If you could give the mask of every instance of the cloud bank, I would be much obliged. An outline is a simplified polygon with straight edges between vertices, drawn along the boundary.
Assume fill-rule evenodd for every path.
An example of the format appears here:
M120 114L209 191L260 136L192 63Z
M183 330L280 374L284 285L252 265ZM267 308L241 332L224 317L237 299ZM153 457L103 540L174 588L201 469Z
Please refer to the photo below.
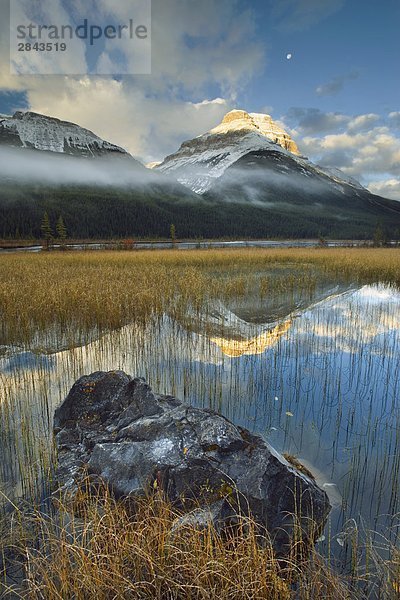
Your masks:
M385 117L372 113L353 116L337 113L327 113L315 108L292 108L282 119L282 123L297 141L301 152L322 166L340 168L345 173L357 179L374 193L400 201L400 139L395 130L400 120L400 112L391 112Z

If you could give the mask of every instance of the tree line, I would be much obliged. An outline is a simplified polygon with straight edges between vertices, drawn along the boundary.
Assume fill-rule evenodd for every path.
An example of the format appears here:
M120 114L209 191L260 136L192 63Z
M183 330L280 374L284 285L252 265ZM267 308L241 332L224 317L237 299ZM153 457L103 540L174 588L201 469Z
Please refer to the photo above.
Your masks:
M383 243L387 239L395 239L399 235L400 217L393 213L380 219L374 214L359 210L348 210L348 218L340 220L328 209L318 213L313 208L306 205L290 206L276 202L273 207L233 202L220 202L205 198L197 198L192 201L185 200L173 193L138 191L107 190L84 188L61 188L40 189L9 187L3 186L0 190L0 238L46 239L46 245L51 245L53 239L57 239L62 246L67 236L71 239L125 239L152 238L172 239L179 238L203 239L212 238L310 238L371 239L376 235L376 243Z

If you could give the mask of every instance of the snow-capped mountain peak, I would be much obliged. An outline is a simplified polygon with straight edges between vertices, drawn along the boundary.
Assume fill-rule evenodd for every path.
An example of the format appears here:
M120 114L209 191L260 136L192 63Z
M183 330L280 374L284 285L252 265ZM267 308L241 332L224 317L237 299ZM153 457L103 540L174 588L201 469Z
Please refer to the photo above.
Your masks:
M296 144L284 130L274 121L270 115L258 113L248 113L242 110L233 110L226 114L221 123L210 131L210 134L215 135L227 133L234 131L250 131L258 133L296 155L300 154Z
M335 188L341 191L348 185L356 190L365 190L360 184L337 169L330 169L313 164L301 155L295 141L268 114L250 113L243 110L233 110L226 114L221 123L206 133L183 143L177 152L165 158L163 162L152 167L173 177L196 193L204 194L221 178L228 169L248 154L262 152L270 157L275 166L280 162L287 186L291 165L295 165L295 170L311 177L324 177Z
M75 124L29 111L25 112L18 111L11 117L0 114L0 144L16 147L40 150L73 155L92 157L113 153L128 155L125 150L100 138L92 132Z
M299 151L296 144L285 131L274 122L270 116L265 114L251 113L241 110L234 110L227 113L220 124L206 133L184 143L176 153L169 156L159 165L154 168L173 176L181 183L198 193L203 194L210 188L215 180L222 176L225 170L247 153L258 150L272 150L299 156Z

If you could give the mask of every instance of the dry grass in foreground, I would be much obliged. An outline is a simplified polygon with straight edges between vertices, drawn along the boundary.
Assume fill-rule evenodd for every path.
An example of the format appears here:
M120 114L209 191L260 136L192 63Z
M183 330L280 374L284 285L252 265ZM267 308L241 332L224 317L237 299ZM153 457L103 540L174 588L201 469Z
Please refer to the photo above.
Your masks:
M38 513L32 517L29 528L36 542L33 547L19 541L14 548L14 554L24 565L26 579L22 587L14 588L17 597L35 600L90 600L130 599L137 600L277 600L306 599L342 600L352 597L345 584L325 566L324 562L316 555L301 564L288 560L285 564L277 562L268 543L261 544L254 523L244 517L232 538L222 539L211 526L202 532L190 527L172 528L179 514L158 495L139 501L134 518L124 505L113 500L107 492L102 491L102 501L84 496L77 507L79 516L72 519L64 506L56 518L51 519ZM26 536L16 531L17 540L26 540Z
M233 536L222 538L211 525L202 532L190 526L174 527L181 514L157 492L153 495L136 501L134 513L131 506L115 500L105 488L94 494L83 493L72 503L58 504L58 511L52 516L36 511L22 512L17 509L8 525L1 527L0 562L0 597L5 599L38 600L333 600L398 600L400 592L400 551L382 539L379 549L372 541L367 549L368 565L354 564L350 575L340 575L314 550L301 560L293 547L293 558L277 561L273 554L270 543L260 536L253 521L245 517L240 519ZM382 549L387 554L386 560L381 555Z

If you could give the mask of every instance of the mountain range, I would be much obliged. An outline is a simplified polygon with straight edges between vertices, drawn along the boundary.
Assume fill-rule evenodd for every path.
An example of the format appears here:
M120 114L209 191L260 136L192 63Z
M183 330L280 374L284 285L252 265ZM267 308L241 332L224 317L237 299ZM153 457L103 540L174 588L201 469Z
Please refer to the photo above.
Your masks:
M221 123L206 133L186 142L173 154L147 168L122 148L75 124L35 113L18 111L12 116L0 115L0 237L40 237L40 221L45 210L54 221L62 214L70 236L78 238L143 237L166 237L173 222L179 237L304 237L371 238L378 224L393 238L400 229L400 203L373 195L359 183L337 169L327 169L314 164L301 154L295 141L268 115L235 110L226 114Z

